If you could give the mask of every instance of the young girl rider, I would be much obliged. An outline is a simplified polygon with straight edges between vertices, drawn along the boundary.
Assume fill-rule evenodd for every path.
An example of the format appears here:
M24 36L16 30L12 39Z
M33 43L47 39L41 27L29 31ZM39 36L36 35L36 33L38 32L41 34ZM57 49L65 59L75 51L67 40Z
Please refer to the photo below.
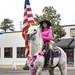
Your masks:
M52 40L52 35L51 22L47 20L44 20L40 22L40 31L42 38L44 42L44 45L42 50L43 50L45 57L45 62L44 67L46 67L50 57L48 57L46 53L48 49L51 49L49 45L50 43L51 38ZM51 65L53 65L53 55L52 57L53 51L51 50L52 51L51 58ZM50 55L50 54L49 53L49 55Z

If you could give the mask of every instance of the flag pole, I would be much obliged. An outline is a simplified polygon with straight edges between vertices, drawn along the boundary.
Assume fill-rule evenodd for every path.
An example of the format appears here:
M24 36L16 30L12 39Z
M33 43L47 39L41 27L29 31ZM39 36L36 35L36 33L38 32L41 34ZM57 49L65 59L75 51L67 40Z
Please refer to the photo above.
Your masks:
M20 31L22 31L22 21L20 21Z

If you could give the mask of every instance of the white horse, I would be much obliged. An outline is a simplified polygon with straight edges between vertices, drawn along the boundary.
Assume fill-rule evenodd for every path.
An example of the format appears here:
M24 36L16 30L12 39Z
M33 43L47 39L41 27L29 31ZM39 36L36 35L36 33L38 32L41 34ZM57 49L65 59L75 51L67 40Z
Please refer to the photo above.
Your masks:
M32 57L42 51L43 43L43 41L41 35L40 36L39 26L30 26L28 32L26 36L29 41L30 49L30 56ZM61 52L61 56L59 57L54 58L53 61L54 68L50 66L48 66L47 70L48 70L50 75L54 75L54 69L57 65L59 67L61 74L62 75L67 75L67 60L66 53L59 47L57 48L59 48ZM29 66L31 75L42 75L42 70L44 65L44 61L45 59L43 55L39 56L35 61L33 61L35 69L35 72L33 72L30 66ZM29 61L29 65L30 64L30 62L32 59Z

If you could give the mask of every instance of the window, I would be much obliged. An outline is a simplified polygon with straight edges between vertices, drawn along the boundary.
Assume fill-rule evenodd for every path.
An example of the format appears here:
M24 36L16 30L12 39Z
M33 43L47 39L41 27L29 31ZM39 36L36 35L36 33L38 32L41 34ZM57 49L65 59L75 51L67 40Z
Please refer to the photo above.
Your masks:
M17 58L25 58L25 48L23 47L17 47Z
M12 47L7 47L5 48L4 49L4 58L12 58Z

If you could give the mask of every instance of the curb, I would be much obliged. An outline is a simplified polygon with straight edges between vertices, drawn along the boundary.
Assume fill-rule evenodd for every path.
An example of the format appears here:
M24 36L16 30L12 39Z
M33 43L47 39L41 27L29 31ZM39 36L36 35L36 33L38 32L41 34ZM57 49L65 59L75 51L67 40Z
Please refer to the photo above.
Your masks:
M10 69L15 69L15 68L17 69L21 69L25 66L23 65L14 65L16 66L8 65L0 65L0 68L8 69L12 68Z
M12 68L12 66L10 65L0 65L0 68Z
M0 68L10 69L11 67L11 69L16 67L18 69L23 70L24 65L19 65L15 66L9 65L0 65ZM67 67L67 69L71 69L69 70L75 69L75 67ZM56 66L55 70L59 70L58 66L57 68Z

